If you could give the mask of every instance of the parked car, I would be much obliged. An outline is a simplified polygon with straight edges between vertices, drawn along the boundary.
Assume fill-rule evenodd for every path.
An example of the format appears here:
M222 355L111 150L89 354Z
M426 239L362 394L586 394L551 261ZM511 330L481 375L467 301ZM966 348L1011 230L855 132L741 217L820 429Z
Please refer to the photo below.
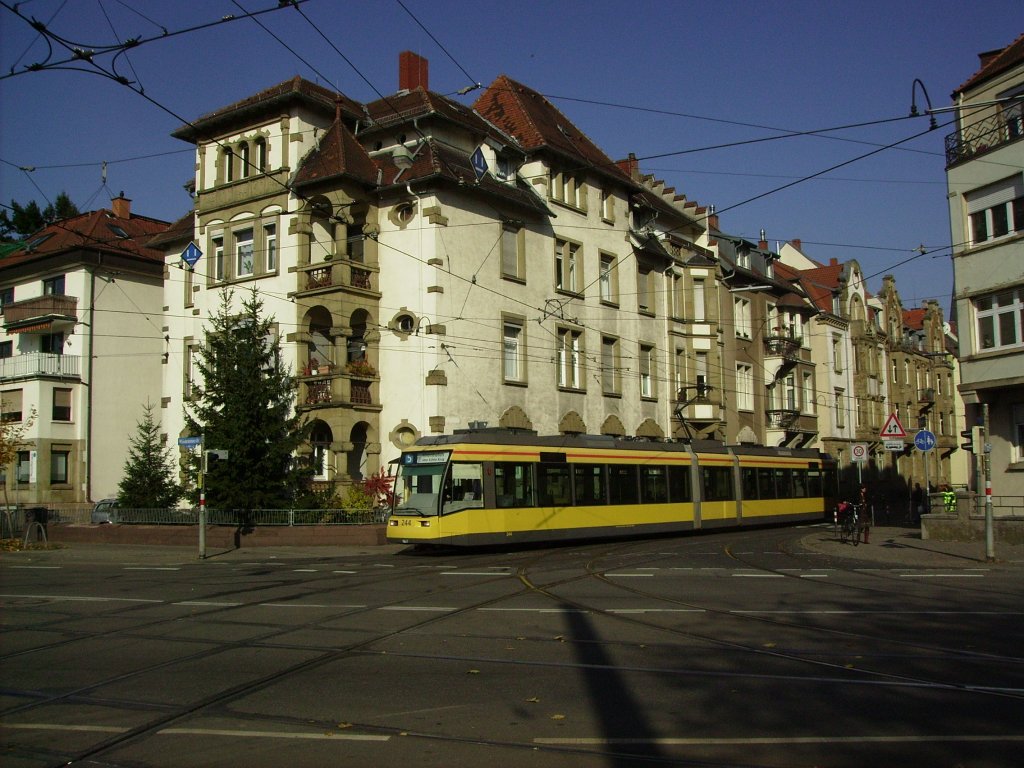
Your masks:
M91 524L113 523L117 523L117 501L114 497L98 501L91 512Z

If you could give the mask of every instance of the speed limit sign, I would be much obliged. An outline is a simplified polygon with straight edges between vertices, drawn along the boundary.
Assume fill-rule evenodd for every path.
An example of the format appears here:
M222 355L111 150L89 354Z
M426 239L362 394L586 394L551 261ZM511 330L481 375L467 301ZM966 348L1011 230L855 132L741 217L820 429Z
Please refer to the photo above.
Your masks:
M856 443L851 445L851 457L853 462L866 462L868 458L868 444L864 443Z

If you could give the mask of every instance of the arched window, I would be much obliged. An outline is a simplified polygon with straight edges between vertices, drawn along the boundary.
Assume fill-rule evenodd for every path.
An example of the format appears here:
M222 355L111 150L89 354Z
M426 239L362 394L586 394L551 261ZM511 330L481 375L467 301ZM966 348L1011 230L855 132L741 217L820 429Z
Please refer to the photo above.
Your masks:
M248 178L250 174L250 149L248 143L242 142L239 146L240 170L240 178Z
M310 435L310 443L312 448L311 461L315 480L328 480L330 467L330 447L333 437L330 428L323 422L317 422Z
M257 173L267 173L267 144L265 139L260 138L255 141L256 151L256 155L255 164Z
M234 179L234 166L235 156L233 150L229 147L225 147L223 151L223 178L225 182L232 182Z

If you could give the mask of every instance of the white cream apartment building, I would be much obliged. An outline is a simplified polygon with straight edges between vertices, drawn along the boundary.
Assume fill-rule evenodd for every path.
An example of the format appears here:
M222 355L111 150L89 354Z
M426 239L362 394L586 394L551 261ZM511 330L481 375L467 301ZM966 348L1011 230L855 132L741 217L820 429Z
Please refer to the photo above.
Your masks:
M0 260L0 299L3 324L0 333L0 400L4 420L23 423L25 441L13 465L6 468L4 477L9 503L54 505L89 502L116 495L133 436L148 404L155 407L160 400L161 358L167 347L161 329L162 255L145 244L168 223L132 213L131 202L121 194L110 207L55 222L35 233Z

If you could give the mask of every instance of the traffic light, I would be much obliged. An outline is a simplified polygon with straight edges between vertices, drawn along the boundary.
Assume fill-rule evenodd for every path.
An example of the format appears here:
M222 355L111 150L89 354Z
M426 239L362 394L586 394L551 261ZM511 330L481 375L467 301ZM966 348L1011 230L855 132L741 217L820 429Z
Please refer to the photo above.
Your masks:
M973 429L968 429L960 432L961 437L963 438L965 442L961 443L961 449L969 453L973 453L974 449L973 436Z
M226 461L230 453L226 450L215 449L205 450L204 457L204 473L209 473L213 471L221 461Z

